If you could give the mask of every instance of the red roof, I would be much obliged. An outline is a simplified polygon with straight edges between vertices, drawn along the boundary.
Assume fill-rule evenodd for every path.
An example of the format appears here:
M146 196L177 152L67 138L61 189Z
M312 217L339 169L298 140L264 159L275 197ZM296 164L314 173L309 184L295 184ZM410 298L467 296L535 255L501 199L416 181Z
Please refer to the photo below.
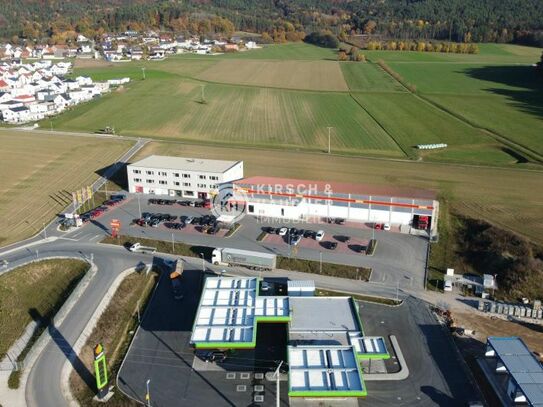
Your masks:
M20 96L16 96L15 99L34 99L35 97L31 95L18 95Z
M287 185L292 185L293 189L299 193L305 188L316 190L319 192L324 192L329 191L333 193L345 194L364 195L393 197L432 200L436 200L436 193L432 191L415 188L393 187L379 185L344 183L319 181L257 176L242 179L234 182L236 184L241 185L245 184L270 186L274 187L278 185L285 189ZM303 188L298 188L301 184Z
M8 82L7 84L4 80L0 79L0 87L2 88L10 86L8 84Z

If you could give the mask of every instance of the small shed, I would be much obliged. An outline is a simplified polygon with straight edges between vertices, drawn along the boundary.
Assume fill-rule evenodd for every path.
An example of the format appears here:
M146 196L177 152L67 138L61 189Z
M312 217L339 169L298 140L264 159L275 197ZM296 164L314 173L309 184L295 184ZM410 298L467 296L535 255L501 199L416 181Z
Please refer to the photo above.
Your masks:
M302 296L306 297L310 296L314 296L315 292L315 285L314 281L310 280L289 280L287 284L288 292L288 296Z

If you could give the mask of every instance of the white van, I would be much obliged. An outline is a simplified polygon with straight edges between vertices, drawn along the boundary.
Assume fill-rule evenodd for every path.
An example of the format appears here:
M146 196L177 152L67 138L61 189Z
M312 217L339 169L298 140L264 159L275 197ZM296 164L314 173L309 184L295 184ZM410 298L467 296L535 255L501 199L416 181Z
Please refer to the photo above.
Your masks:
M444 291L448 292L452 292L453 285L451 280L445 280L444 285Z

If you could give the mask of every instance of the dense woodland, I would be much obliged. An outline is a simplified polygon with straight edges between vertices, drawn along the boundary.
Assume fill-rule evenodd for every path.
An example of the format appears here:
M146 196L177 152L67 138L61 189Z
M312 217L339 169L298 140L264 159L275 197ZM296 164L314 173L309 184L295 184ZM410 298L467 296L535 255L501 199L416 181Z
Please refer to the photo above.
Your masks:
M543 46L543 2L539 0L307 0L174 0L167 1L144 0L14 0L1 2L0 11L0 36L8 40L47 41L57 43L70 41L76 32L91 37L95 37L105 32L116 32L129 29L139 31L146 29L168 30L204 35L228 35L237 30L265 34L264 42L300 41L306 33L327 29L343 40L349 35L368 34L382 40L431 40L459 42L512 42Z

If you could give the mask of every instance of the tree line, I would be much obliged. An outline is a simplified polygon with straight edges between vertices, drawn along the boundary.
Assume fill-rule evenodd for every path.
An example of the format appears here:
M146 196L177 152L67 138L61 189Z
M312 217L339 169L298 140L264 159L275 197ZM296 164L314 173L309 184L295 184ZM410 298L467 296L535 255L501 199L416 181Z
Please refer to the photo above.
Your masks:
M299 40L309 33L327 30L341 39L354 35L361 35L399 41L441 41L461 43L482 42L514 42L535 46L543 46L543 6L540 0L420 0L416 1L394 0L354 0L350 1L334 0L202 0L169 1L143 0L132 2L121 0L72 0L68 2L61 0L41 1L37 0L3 2L0 12L0 36L6 39L65 41L76 32L94 38L106 32L153 29L204 35L229 35L236 30L266 34L265 41L279 42Z

